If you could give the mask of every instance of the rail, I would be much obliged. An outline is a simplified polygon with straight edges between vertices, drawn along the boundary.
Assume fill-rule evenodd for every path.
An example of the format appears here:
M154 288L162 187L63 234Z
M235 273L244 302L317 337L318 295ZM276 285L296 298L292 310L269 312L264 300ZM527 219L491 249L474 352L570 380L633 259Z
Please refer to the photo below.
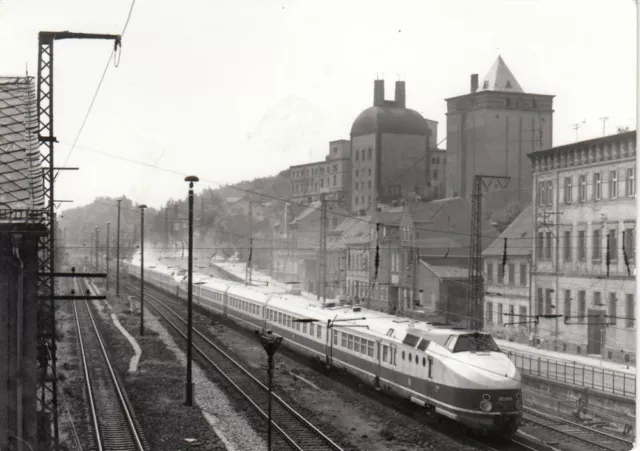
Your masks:
M521 373L528 374L550 380L567 383L575 386L588 388L599 391L634 399L636 394L636 376L623 372L567 361L541 357L533 354L509 350L503 350L514 363Z
M630 441L599 430L588 427L559 417L551 415L526 407L524 409L524 420L582 442L597 448L607 451L626 451L633 448L634 443Z
M109 451L146 451L143 439L137 429L133 414L126 401L123 389L116 375L90 309L89 305L85 300L84 304L86 314L80 314L77 304L74 303L74 314L80 348L81 359L86 388L88 393L89 409L95 449ZM85 316L81 321L80 316Z
M268 392L268 388L248 370L219 347L194 327L194 338L193 349L245 398L264 419L268 418L264 408L266 403L265 396ZM274 410L272 422L273 427L288 447L297 451L328 450L342 451L341 447L333 441L278 395L273 392ZM180 335L186 340L186 333L160 310L163 309L167 311L181 323L186 326L186 321L181 315L163 302L157 297L149 293L145 297L150 308L154 310L161 317ZM217 354L215 359L210 358L210 354L194 343L197 339ZM134 292L139 292L137 287L125 281L125 285Z

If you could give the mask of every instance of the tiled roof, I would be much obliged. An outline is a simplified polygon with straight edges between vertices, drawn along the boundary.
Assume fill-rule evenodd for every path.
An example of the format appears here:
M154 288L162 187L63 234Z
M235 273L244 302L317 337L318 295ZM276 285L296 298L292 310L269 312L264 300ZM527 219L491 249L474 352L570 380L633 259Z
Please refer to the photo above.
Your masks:
M44 208L44 196L41 163L41 158L39 150L37 108L34 81L33 77L0 77L0 210L40 210ZM3 214L0 222L6 221Z
M423 260L420 260L420 263L427 268L432 272L438 277L442 279L464 279L468 278L468 268L461 267L448 265L440 265L430 264Z
M339 226L344 232L340 237L336 243L336 247L345 247L349 244L365 244L371 241L371 216L363 216L356 218L349 218L342 222Z
M522 212L499 236L483 253L483 256L499 256L503 254L504 250L504 238L507 238L507 256L511 255L524 256L530 255L532 251L533 215L533 206L529 205Z
M403 208L399 207L392 210L376 212L372 219L376 222L386 225L397 225L400 223L402 216L402 209Z
M321 202L313 202L300 213L291 221L291 225L299 222L313 213L317 211L318 211L321 206Z

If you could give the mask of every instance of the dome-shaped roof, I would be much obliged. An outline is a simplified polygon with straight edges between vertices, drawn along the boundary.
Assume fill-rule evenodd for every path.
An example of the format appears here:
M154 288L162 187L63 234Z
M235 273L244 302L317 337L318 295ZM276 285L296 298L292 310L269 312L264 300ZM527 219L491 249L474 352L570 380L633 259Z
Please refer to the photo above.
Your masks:
M416 111L406 108L373 106L365 110L357 117L352 126L351 133L352 137L372 134L378 131L381 133L428 136L430 132L426 121L421 114Z

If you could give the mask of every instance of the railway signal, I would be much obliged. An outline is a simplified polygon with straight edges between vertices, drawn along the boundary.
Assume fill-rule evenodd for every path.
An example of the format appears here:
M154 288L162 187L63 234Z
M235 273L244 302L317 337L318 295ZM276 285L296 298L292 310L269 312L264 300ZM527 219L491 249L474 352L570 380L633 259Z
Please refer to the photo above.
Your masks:
M256 330L255 332L260 339L261 343L267 354L268 358L268 450L271 451L272 423L272 384L274 365L274 356L281 344L284 337L273 334L271 330L264 332Z
M187 295L188 309L187 342L187 370L186 393L186 406L193 406L192 362L192 328L193 318L192 311L193 271L193 208L194 194L193 189L194 183L199 181L198 176L187 176L184 180L189 183L188 200L189 215L188 226L188 272Z
M140 310L140 336L144 336L144 209L148 207L144 203L137 208L140 208L141 214L141 239L140 243L141 251L141 275L140 279L141 283L140 286L141 294L140 303L141 301Z

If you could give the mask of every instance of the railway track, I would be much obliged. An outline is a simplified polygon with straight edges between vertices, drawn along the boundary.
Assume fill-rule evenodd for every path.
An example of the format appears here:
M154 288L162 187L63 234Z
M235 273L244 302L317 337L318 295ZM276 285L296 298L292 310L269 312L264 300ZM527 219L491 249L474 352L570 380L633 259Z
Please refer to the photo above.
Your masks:
M125 392L119 381L112 365L88 303L84 300L80 306L74 302L74 313L80 349L82 366L89 403L88 407L92 432L88 449L100 451L147 451L148 448L137 424L134 415L127 402ZM74 280L74 288L79 292L79 283Z
M524 410L524 421L529 422L561 434L566 436L574 440L578 440L593 447L607 451L627 451L633 448L633 442L568 420L525 407Z
M195 328L193 328L193 349L198 354L224 378L243 398L247 400L261 417L268 421L267 409L268 401L268 387L255 377L245 368ZM277 395L273 394L272 414L273 442L273 449L281 450L290 449L298 451L325 451L329 450L342 451L341 447ZM186 340L186 321L173 309L157 297L151 294L145 294L145 302L180 335ZM124 285L134 292L138 292L138 288L125 281Z

